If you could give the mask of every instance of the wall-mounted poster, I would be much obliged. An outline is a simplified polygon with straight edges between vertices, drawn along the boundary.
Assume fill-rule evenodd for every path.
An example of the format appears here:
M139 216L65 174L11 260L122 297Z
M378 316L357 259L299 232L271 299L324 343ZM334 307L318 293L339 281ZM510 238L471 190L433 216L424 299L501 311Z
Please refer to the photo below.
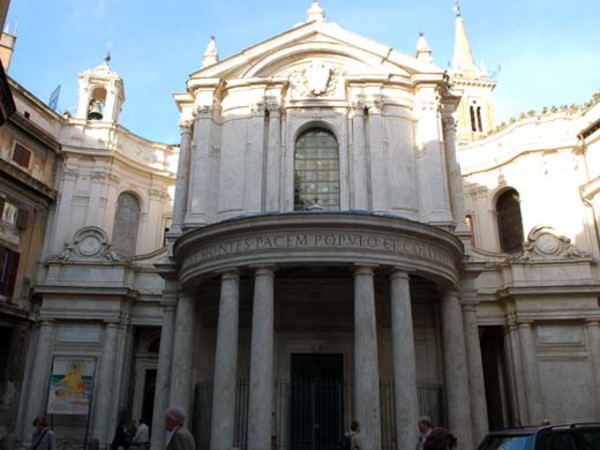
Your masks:
M50 383L49 397L47 413L52 414L83 415L87 415L89 411L95 368L95 359L71 357L54 357L52 372Z

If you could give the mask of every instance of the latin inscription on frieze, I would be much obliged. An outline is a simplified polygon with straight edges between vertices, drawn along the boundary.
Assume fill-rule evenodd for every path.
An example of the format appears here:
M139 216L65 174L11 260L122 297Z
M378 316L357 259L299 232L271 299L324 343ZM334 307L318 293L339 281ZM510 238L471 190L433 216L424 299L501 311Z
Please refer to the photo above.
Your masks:
M268 235L244 237L214 242L201 247L194 253L187 258L184 265L196 264L216 258L239 255L250 252L269 250L335 250L360 250L380 252L395 254L433 261L439 263L453 265L452 259L446 250L422 241L403 237L393 237L385 235L381 235L350 233L282 233Z

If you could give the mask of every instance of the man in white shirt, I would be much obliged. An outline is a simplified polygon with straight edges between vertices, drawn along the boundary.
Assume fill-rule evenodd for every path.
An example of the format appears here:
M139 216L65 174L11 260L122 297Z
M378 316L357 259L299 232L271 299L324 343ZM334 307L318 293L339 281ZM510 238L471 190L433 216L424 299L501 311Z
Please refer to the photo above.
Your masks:
M132 440L132 445L130 448L133 450L142 450L145 448L149 447L150 441L149 427L140 419L139 424L136 429L135 433Z

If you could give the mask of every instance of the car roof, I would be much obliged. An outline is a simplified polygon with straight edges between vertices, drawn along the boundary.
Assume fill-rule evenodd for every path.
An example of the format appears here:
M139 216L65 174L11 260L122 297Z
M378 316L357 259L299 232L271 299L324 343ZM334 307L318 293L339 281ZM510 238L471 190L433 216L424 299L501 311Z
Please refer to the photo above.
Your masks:
M509 436L528 435L535 434L541 430L556 430L590 428L600 427L600 422L589 422L587 423L569 423L544 426L531 426L511 428L490 431L489 436Z

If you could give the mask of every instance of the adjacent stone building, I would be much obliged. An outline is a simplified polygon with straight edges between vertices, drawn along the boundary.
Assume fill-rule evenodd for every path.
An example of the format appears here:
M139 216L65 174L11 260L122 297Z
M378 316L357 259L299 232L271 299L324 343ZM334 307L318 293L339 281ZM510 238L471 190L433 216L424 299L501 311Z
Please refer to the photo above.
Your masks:
M220 62L215 40L209 43L202 68L188 77L185 91L174 96L180 111L181 141L177 147L146 141L117 124L125 98L123 80L105 63L80 75L79 106L74 117L48 114L63 156L37 280L31 290L36 307L29 314L36 324L15 430L26 443L32 418L42 412L51 412L58 439L110 443L119 420L141 418L152 426L152 449L165 448L164 411L170 404L184 407L201 450L333 448L353 418L360 421L366 449L414 449L419 415L426 414L455 431L463 449L471 450L490 427L533 424L548 416L553 422L600 419L600 328L596 166L600 105L534 114L497 128L494 123L493 79L474 63L462 18L457 10L455 57L450 74L435 65L424 35L418 39L415 57L351 33L328 21L318 2L314 2L304 23Z

